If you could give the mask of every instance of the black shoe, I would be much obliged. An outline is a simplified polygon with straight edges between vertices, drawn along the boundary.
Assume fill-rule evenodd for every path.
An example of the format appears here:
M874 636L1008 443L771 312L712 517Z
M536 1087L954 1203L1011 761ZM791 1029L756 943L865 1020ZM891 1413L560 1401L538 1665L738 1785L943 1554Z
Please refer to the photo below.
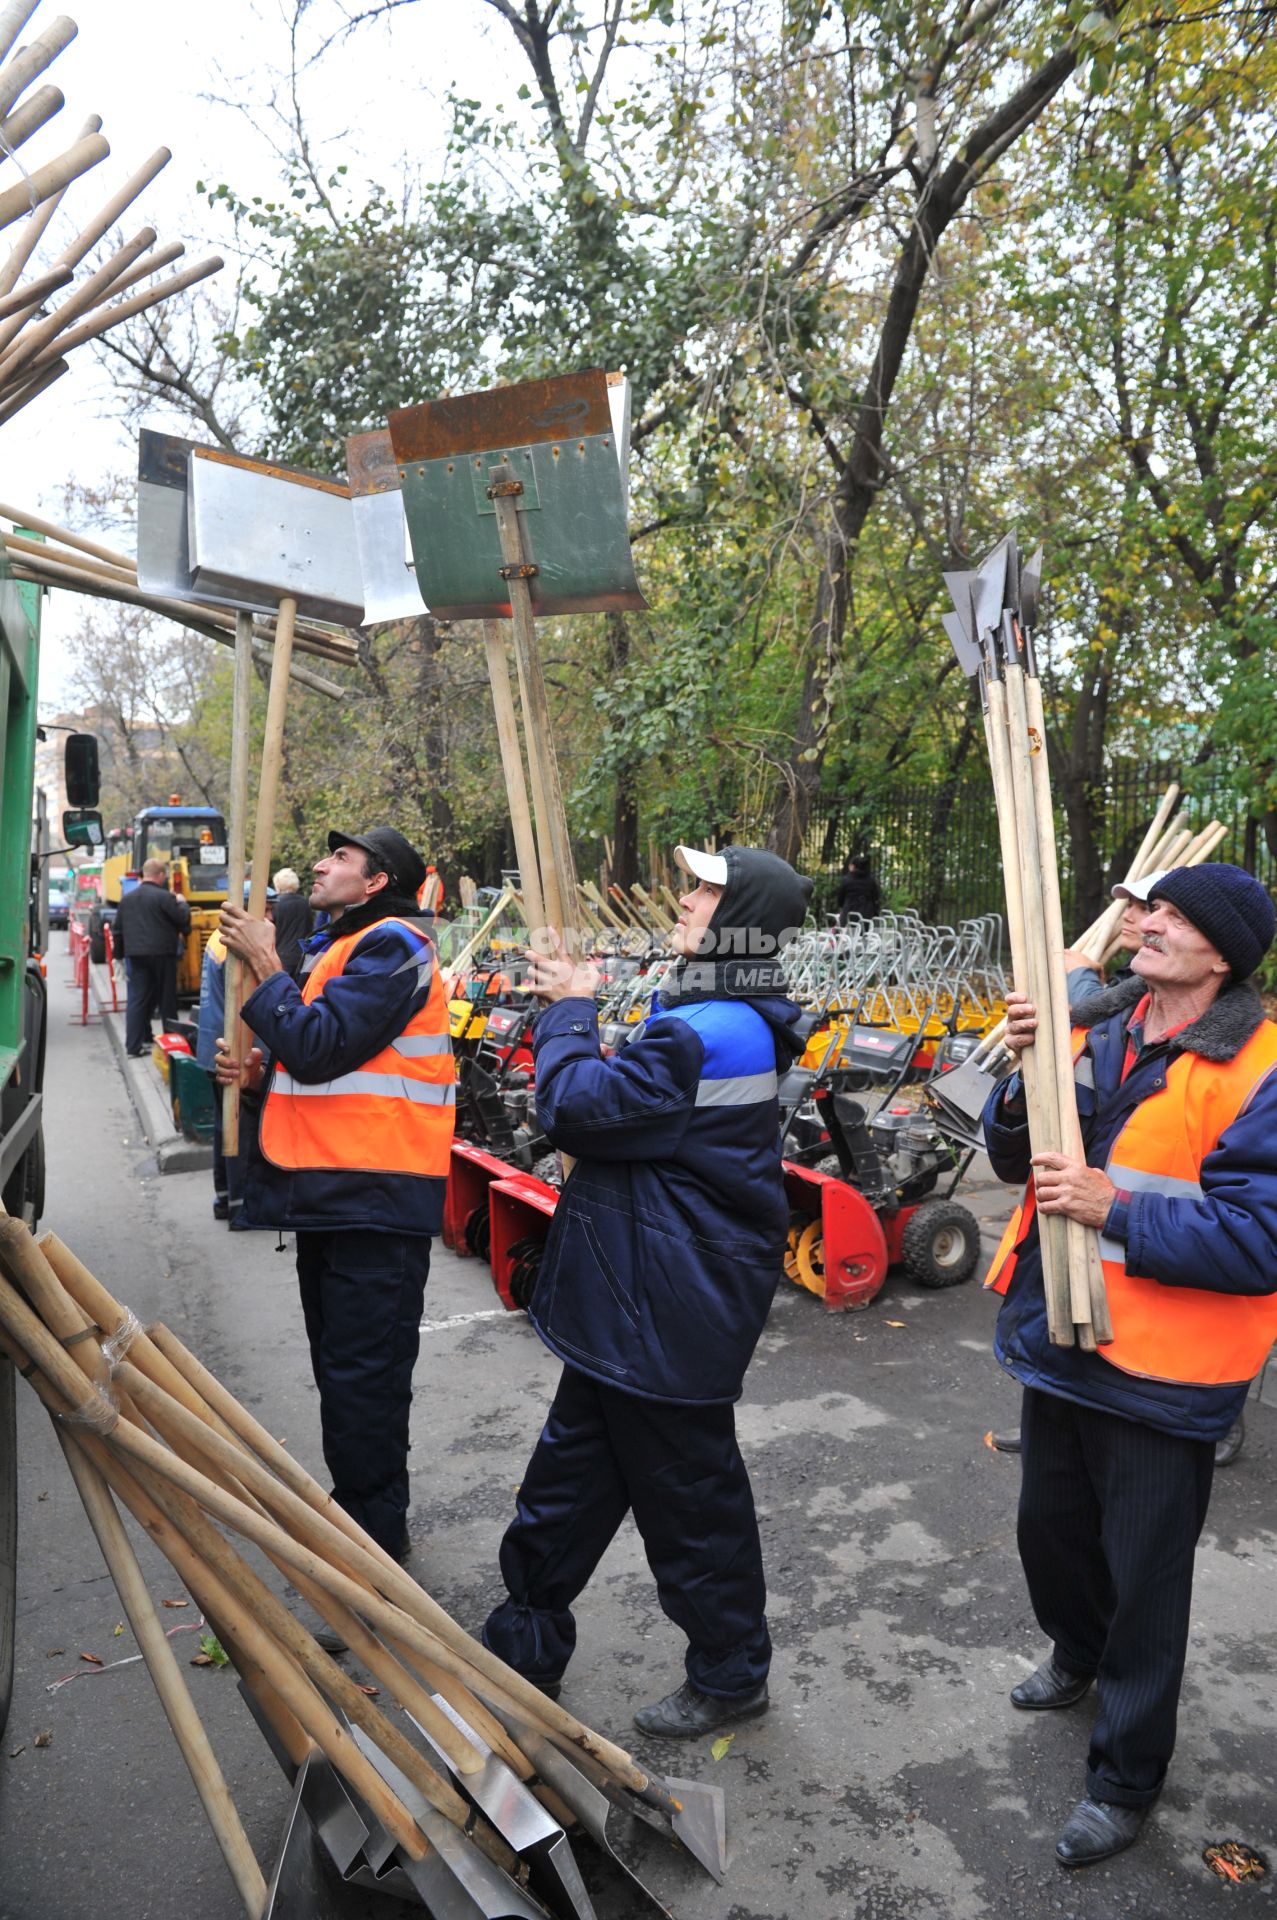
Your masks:
M1020 1431L1016 1431L1000 1434L990 1433L990 1443L993 1449L1006 1453L1019 1454L1022 1450Z
M220 1221L228 1220L230 1214L230 1202L225 1196L219 1196L214 1199L212 1211L214 1219Z
M127 1049L127 1057L135 1059L139 1059L148 1058L152 1050L149 1046L141 1049Z
M655 1704L639 1709L634 1716L634 1724L644 1733L656 1738L690 1739L715 1730L730 1723L762 1716L770 1707L766 1681L750 1695L734 1698L724 1698L708 1695L694 1688L690 1682L685 1682L680 1688Z
M1093 1683L1094 1676L1075 1673L1060 1665L1052 1652L1033 1674L1013 1688L1009 1696L1012 1706L1024 1710L1050 1710L1070 1707L1082 1699Z
M1148 1807L1131 1807L1094 1800L1087 1795L1074 1808L1056 1846L1056 1858L1063 1866L1071 1868L1084 1867L1107 1859L1131 1846L1138 1837L1148 1812Z
M1239 1416L1238 1420L1233 1424L1224 1438L1215 1444L1215 1467L1225 1467L1231 1465L1238 1457L1243 1448L1245 1436L1244 1418Z
M336 1628L332 1626L311 1606L300 1599L295 1590L290 1588L287 1596L291 1610L298 1621L324 1651L334 1655L348 1652L348 1644Z

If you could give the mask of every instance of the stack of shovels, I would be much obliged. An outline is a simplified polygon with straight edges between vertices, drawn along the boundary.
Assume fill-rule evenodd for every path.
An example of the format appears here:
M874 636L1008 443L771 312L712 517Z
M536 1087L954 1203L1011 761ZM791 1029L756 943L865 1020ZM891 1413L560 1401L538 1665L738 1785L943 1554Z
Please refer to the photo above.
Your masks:
M1074 1088L1059 884L1042 697L1033 642L1040 599L1041 551L1023 564L1014 536L1007 536L975 571L945 575L955 608L943 623L964 673L979 685L997 809L1015 985L1037 1007L1037 1043L1020 1056L1033 1152L1060 1152L1078 1160L1084 1156ZM1049 1330L1052 1343L1093 1349L1112 1339L1097 1233L1061 1215L1049 1215L1039 1220Z
M656 1776L512 1671L469 1636L338 1505L164 1326L142 1328L53 1233L35 1239L21 1221L0 1217L0 1345L47 1407L118 1593L245 1909L254 1918L316 1911L297 1897L320 1854L351 1887L393 1894L445 1920L534 1920L545 1914L588 1920L594 1912L568 1838L584 1831L636 1880L652 1827L680 1842L717 1879L725 1869L725 1815L721 1789ZM252 1711L295 1788L284 1841L269 1884L254 1855L143 1578L120 1509L128 1512L171 1564L231 1658ZM319 1646L268 1579L272 1567L341 1634L372 1684L361 1685Z
M1180 791L1175 784L1169 786L1140 847L1126 869L1121 883L1127 887L1173 868L1197 865L1213 856L1229 829L1215 820L1195 833L1182 812L1169 819ZM1004 1044L1005 1017L988 1029L962 1066L933 1084L930 1096L960 1124L964 1119L977 1121L995 1081L1007 1072L1015 1062ZM1127 901L1119 896L1072 944L1072 950L1102 968L1124 945L1118 930Z

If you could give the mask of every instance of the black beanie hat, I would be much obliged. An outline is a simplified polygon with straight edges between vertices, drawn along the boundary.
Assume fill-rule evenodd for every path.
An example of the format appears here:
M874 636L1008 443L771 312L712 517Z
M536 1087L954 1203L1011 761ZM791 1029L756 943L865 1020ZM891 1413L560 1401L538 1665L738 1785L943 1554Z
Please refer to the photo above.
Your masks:
M1212 944L1228 964L1235 980L1245 980L1257 970L1277 931L1277 915L1267 890L1256 878L1233 864L1206 862L1196 866L1174 869L1156 884L1149 899L1150 907L1163 899L1176 907Z

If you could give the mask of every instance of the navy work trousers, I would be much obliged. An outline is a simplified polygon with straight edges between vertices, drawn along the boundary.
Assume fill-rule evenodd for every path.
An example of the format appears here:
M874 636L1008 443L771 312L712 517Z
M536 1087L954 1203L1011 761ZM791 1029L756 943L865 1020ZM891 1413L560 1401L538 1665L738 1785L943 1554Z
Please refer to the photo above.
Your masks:
M732 1405L690 1406L654 1402L601 1385L572 1368L564 1369L546 1424L520 1486L515 1516L500 1546L500 1567L510 1598L489 1616L483 1642L519 1671L540 1683L558 1680L573 1653L577 1631L571 1610L629 1510L633 1511L664 1612L687 1636L686 1674L697 1690L728 1699L753 1693L767 1677L772 1650L765 1617L765 1581L752 1491L736 1438Z
M150 1046L152 1039L151 1020L153 1013L158 1012L162 1020L176 1018L178 1013L176 979L176 955L142 955L128 958L126 1001L126 1051L136 1053Z
M400 1558L406 1546L409 1485L407 1465L412 1385L430 1256L429 1237L354 1230L326 1232L299 1231L296 1236L299 1285L315 1380L319 1391L323 1449L336 1500L388 1552Z
M1026 1387L1022 1415L1022 1485L1017 1538L1035 1615L1066 1670L1097 1676L1098 1706L1088 1759L1087 1792L1098 1800L1134 1807L1149 1806L1159 1794L1173 1749L1190 1620L1194 1549L1206 1517L1214 1471L1214 1443L1175 1437L1107 1412Z

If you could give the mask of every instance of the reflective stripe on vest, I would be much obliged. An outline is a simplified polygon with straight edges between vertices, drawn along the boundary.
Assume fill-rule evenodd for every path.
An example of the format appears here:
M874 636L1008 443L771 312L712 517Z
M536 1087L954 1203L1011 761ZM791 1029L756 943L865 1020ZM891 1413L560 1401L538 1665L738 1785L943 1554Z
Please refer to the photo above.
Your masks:
M327 982L341 974L360 939L388 924L404 928L420 955L404 963L430 982L426 1003L394 1040L354 1070L320 1083L303 1083L277 1065L262 1115L261 1144L265 1158L284 1169L377 1172L447 1178L454 1123L456 1090L446 1002L430 943L412 924L390 917L335 941L317 957L300 990L307 1005L321 995Z
M1098 1349L1103 1360L1135 1375L1185 1384L1239 1384L1256 1377L1277 1337L1277 1295L1254 1297L1161 1283L1127 1272L1123 1244L1101 1237L1101 1251L1114 1332L1113 1342ZM1134 1107L1113 1142L1105 1170L1116 1187L1194 1202L1204 1200L1199 1174L1202 1163L1277 1064L1277 1027L1266 1020L1230 1062L1214 1062L1186 1051L1175 1057L1167 1068L1166 1085ZM1013 1275L1017 1253L1034 1214L1032 1181L1010 1219L984 1285L1004 1294ZM1087 1039L1087 1030L1074 1029L1074 1058L1078 1060Z
M696 1107L754 1105L778 1096L778 1077L775 1069L755 1074L701 1079L698 1084L695 1099Z

